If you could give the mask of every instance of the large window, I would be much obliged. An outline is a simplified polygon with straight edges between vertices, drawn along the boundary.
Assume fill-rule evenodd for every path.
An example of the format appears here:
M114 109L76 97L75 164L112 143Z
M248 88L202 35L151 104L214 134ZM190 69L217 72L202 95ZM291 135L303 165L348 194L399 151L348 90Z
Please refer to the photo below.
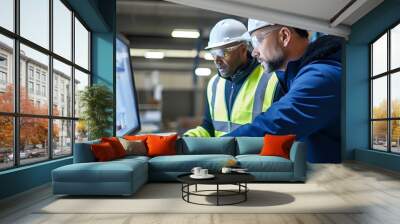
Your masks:
M79 102L79 92L86 86L90 85L90 32L87 27L64 0L0 0L0 7L0 165L0 170L8 169L20 166L72 155L74 141L87 140L86 124L78 122L80 113Z
M371 59L371 72L370 81L371 89L370 93L371 97L371 149L395 153L400 153L400 67L400 23L398 25L390 29L382 35L370 45Z

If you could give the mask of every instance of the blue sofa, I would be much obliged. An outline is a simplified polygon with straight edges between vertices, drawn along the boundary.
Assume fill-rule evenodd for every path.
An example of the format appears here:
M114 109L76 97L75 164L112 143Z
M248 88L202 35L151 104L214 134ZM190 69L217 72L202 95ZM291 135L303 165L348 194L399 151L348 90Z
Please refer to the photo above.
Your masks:
M140 156L128 156L121 159L105 162L96 162L89 145L99 142L95 141L75 144L73 163L56 169L52 171L53 194L84 195L132 195L143 185L147 182L175 181L178 175L189 172L194 167L199 166L208 169L212 172L218 172L230 160L234 158L242 168L247 168L249 172L255 176L256 181L265 182L304 182L306 178L306 150L305 143L295 142L292 146L290 153L290 159L272 156L258 156L263 144L263 137L211 138L201 138L183 137L176 142L177 155L152 157Z

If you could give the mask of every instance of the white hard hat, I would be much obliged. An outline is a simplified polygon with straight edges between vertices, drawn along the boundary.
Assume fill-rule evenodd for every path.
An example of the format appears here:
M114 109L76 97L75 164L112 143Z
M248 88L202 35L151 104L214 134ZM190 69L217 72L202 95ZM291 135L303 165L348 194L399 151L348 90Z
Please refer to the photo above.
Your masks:
M239 21L234 19L225 19L220 21L212 28L209 36L209 40L208 45L205 49L209 49L223 46L231 43L244 41L248 41L250 40L250 36L248 35L247 30L245 25Z
M275 24L259 20L253 19L249 18L251 19L248 19L248 33L250 34L256 30L257 30L264 27L269 26L275 25Z

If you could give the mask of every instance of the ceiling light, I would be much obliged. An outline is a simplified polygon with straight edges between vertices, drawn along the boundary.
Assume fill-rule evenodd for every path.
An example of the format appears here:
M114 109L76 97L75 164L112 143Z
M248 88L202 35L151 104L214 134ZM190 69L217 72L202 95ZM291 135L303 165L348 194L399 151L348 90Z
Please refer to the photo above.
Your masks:
M162 49L149 49L131 48L130 51L131 56L136 57L143 57L149 52L160 52L164 54L164 58L195 58L197 55L197 51L193 49L191 50L182 50ZM213 60L213 58L210 53L209 53L205 51L201 51L199 56L204 59L207 60Z
M208 68L196 68L195 73L197 76L209 76L211 74L211 70Z
M186 29L174 29L171 34L173 38L197 38L201 35L200 34L198 30Z
M164 58L164 52L154 51L149 51L145 53L144 56L145 58L152 59L160 59Z

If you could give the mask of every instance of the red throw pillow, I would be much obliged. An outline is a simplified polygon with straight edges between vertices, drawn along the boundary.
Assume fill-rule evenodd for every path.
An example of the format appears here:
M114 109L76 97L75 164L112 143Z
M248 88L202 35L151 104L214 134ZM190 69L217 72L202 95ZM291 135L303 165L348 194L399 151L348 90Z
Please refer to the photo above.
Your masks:
M118 158L125 157L126 155L126 151L123 147L123 146L120 142L118 138L114 137L103 137L101 140L101 142L106 142L110 143L110 144L114 150L117 157Z
M105 161L109 161L117 158L117 157L113 148L111 144L107 142L103 142L98 144L93 144L91 145L91 149L97 161L101 161L99 162Z
M176 135L167 136L149 135L147 139L148 152L148 156L155 157L153 156L170 155L175 155L176 153L176 141L178 136Z
M290 149L295 139L295 135L268 135L268 134L264 136L264 144L262 149L260 153L260 155L265 156L278 156L283 157L287 159L290 159Z

